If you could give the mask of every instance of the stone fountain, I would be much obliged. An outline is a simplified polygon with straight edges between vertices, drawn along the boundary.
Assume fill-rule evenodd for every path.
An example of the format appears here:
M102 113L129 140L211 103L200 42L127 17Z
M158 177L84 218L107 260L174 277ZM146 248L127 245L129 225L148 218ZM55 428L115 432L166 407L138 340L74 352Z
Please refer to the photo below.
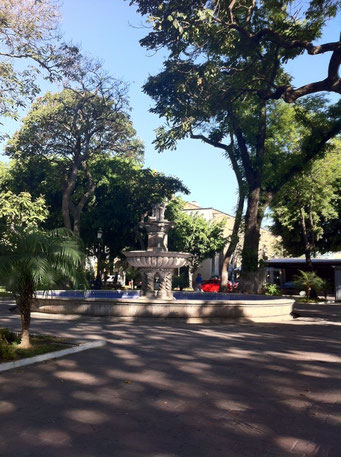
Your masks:
M79 314L99 316L109 316L120 319L166 318L177 319L185 319L187 323L226 322L232 321L251 322L275 322L286 321L292 318L290 314L293 308L294 300L287 297L262 296L258 295L193 293L176 292L177 299L173 298L172 289L172 278L174 269L184 266L191 254L185 253L168 251L168 231L174 224L166 220L164 216L166 204L160 204L153 208L152 216L148 218L147 222L140 224L148 231L148 247L146 251L131 251L125 253L129 263L133 266L140 269L142 278L142 292L140 296L137 291L108 291L104 290L96 291L61 291L37 292L32 310L41 312L63 314ZM156 276L160 282L157 291L154 284Z
M148 245L146 251L129 251L124 253L130 265L139 269L141 273L142 281L142 287L140 299L174 300L172 289L172 279L175 269L179 268L185 265L191 254L180 252L174 252L168 251L168 233L171 228L174 227L174 223L165 219L165 210L168 203L163 203L153 206L152 215L148 217L147 221L140 224L140 228L145 228L148 234ZM159 286L157 290L155 289L156 278L159 278Z

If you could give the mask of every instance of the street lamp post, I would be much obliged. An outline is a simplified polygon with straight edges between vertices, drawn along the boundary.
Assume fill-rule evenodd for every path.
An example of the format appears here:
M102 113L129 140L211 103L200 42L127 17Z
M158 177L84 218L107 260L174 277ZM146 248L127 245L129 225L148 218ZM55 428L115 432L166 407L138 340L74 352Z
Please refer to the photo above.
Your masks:
M101 273L100 269L101 253L101 249L103 233L103 230L100 226L97 232L97 271L96 278L95 282L96 288L100 289L102 286Z

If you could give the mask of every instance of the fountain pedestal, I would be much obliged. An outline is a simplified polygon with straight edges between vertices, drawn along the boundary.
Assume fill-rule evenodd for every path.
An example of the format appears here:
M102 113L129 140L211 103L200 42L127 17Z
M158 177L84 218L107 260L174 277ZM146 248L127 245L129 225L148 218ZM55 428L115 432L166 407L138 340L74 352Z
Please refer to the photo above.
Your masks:
M127 258L129 264L140 270L142 279L141 299L175 300L172 293L172 278L174 273L174 269L184 266L191 254L179 252L172 252L168 251L168 233L171 228L174 227L174 223L169 221L164 218L166 203L155 205L152 214L145 223L141 223L140 227L145 228L148 234L148 246L146 251L129 251L124 253ZM155 287L155 281L157 277L159 280L159 286L157 290Z

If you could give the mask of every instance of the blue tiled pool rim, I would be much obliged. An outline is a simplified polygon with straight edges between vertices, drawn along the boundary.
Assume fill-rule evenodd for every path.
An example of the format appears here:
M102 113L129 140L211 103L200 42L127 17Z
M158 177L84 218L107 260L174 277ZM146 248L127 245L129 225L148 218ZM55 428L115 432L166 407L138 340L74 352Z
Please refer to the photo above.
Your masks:
M140 295L140 290L89 290L85 291L81 290L51 290L49 291L37 291L37 296L44 298L48 298L52 297L59 298L73 298L82 299L86 298L95 299L138 299ZM192 292L174 291L173 293L175 300L203 300L207 301L216 300L261 300L279 298L277 297L258 295L248 295L232 293L221 293L199 292Z

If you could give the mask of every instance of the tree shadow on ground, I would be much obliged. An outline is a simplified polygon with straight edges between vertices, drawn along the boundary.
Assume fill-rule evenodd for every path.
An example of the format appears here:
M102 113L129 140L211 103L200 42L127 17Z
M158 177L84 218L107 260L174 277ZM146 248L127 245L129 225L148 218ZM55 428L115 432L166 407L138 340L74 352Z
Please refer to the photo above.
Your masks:
M294 456L341 457L340 428L341 417L340 394L340 325L319 325L302 320L288 324L171 325L114 323L102 318L81 319L40 315L32 320L32 331L88 340L106 339L107 346L49 362L4 373L0 377L1 398L0 413L2 417L0 449L0 457L237 457L283 457ZM9 316L3 311L0 325L18 326L18 316Z

